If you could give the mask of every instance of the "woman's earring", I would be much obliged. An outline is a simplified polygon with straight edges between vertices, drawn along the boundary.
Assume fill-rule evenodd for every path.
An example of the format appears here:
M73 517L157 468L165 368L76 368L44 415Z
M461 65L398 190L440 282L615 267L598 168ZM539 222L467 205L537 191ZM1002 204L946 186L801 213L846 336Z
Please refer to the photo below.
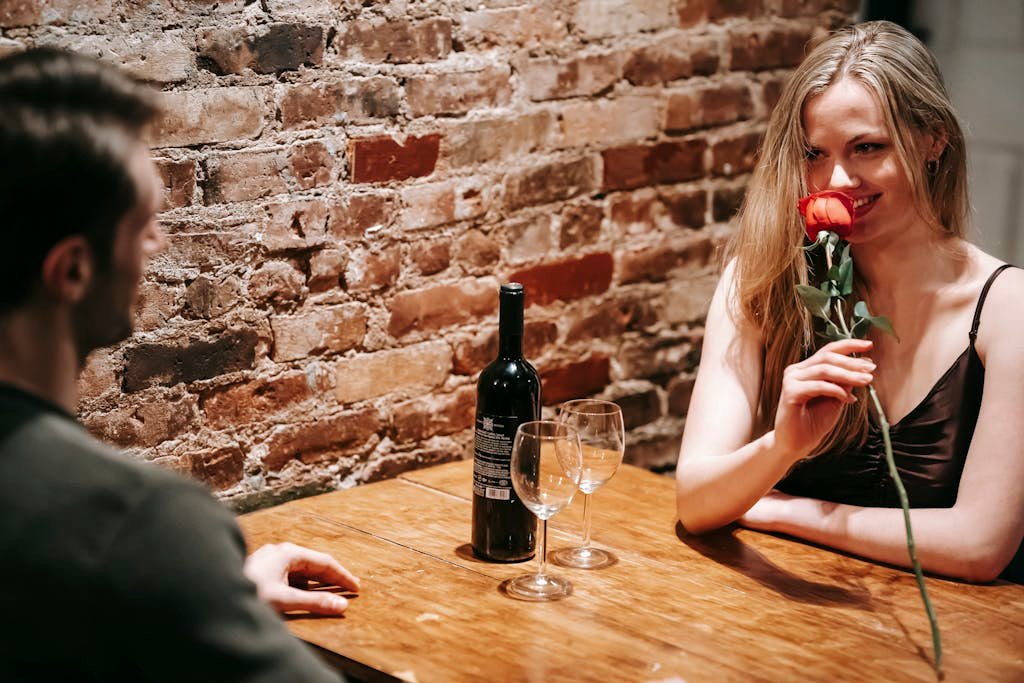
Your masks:
M939 167L939 159L932 159L926 162L926 169L929 176L934 176L938 173Z

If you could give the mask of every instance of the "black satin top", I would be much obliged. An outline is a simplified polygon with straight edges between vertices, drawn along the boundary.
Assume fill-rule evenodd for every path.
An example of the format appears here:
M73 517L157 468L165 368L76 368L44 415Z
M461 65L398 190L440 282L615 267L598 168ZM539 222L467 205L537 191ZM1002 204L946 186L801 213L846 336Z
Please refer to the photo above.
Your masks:
M985 371L975 347L982 308L991 284L1008 265L1003 265L988 278L979 296L967 347L939 379L920 403L890 428L894 460L912 508L949 508L955 503L961 476L979 413L982 397ZM800 463L776 485L777 489L788 494L865 507L900 507L897 491L888 473L881 430L872 423L865 445L855 451L830 452ZM1024 583L1024 544L1001 577Z

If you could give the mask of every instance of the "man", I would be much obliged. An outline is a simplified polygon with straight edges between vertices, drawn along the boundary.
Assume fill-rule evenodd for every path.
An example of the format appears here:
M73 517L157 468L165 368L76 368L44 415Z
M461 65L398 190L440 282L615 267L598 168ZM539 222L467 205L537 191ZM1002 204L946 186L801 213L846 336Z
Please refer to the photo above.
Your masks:
M326 591L302 591L289 586L289 574L317 578L357 592L359 581L329 556L289 544L262 547L245 562L243 538L230 514L199 486L157 468L120 455L91 438L71 416L76 404L76 377L89 351L122 340L131 333L134 301L147 258L163 246L163 238L155 218L163 189L140 133L156 114L151 92L93 59L41 48L0 60L0 223L5 244L0 283L0 607L8 626L0 643L0 680L137 681L338 681L338 677L288 632L264 600L278 608L337 614L345 609L345 599Z

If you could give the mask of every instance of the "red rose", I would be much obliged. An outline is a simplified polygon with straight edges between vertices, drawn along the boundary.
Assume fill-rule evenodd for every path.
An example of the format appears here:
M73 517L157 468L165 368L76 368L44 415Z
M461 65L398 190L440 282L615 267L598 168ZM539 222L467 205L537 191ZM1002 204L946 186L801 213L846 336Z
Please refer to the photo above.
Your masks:
M836 233L839 237L844 239L852 233L854 216L854 202L853 198L844 193L836 191L823 191L802 198L799 202L798 207L805 220L806 232L812 242L816 241L819 233L824 230Z

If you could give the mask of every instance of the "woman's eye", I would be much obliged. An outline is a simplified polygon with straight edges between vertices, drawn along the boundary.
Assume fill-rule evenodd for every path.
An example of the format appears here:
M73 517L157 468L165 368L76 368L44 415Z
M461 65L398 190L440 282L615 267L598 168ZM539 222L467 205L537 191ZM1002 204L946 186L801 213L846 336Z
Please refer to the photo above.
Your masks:
M805 158L809 161L815 161L819 160L822 156L821 150L812 148L805 151Z
M860 154L867 154L881 149L883 145L876 143L860 143L855 146L855 151Z

